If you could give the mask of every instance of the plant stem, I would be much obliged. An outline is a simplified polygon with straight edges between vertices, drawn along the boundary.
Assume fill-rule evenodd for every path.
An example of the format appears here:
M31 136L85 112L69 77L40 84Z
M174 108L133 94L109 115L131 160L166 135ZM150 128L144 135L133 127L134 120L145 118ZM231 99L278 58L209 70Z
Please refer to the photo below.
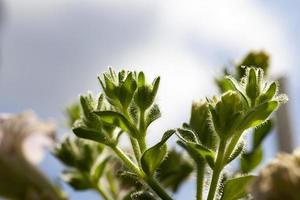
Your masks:
M210 185L210 187L207 200L214 200L218 186L221 172L222 172L224 166L223 165L224 155L225 153L226 143L227 142L221 141L218 149L218 153L216 162L215 166L213 170L213 173Z
M104 200L112 200L108 195L99 185L95 185L95 188L97 192L101 195Z
M138 139L139 144L142 155L147 148L146 142L145 139L146 135L145 118L145 112L144 110L140 110L139 126L140 138L141 139Z
M204 177L205 164L204 163L201 163L197 164L197 176L196 185L197 183L196 187L197 191L196 198L198 200L202 200L203 185Z
M154 178L148 176L141 170L136 165L136 164L131 161L128 157L120 148L116 146L111 146L112 149L130 170L135 173L147 183L156 193L161 199L166 200L172 200L172 199L162 187L157 182Z
M130 136L128 137L130 137L130 141L132 146L132 148L134 152L135 157L138 164L140 164L141 152L138 140Z
M138 140L130 136L129 135L130 139L131 145L134 152L135 157L138 164L140 165L141 151L141 149L140 149ZM128 109L127 108L123 108L123 111L122 111L124 115L130 122L131 124L132 122L132 120L128 112Z
M127 167L133 172L140 176L140 177L144 177L144 173L140 170L136 164L131 161L128 157L120 148L116 146L113 146L111 147L112 149L124 163L126 166Z
M139 139L138 142L142 155L143 154L147 148L146 141L145 142L145 137L143 137Z
M145 178L145 180L148 184L156 193L162 200L172 200L172 199L168 194L160 185L154 178L148 176L148 177Z
M147 148L146 142L145 139L146 132L145 125L145 111L141 111L140 114L139 130L140 134L140 139L130 138L133 150L134 150L135 155L136 159L139 164L139 166L136 166L120 148L116 146L111 147L113 150L125 164L129 169L135 173L147 183L159 197L163 200L172 200L172 199L168 194L153 177L148 176L139 168L140 164L140 161L141 155ZM128 118L131 123L131 119L127 110L128 109L123 109L123 113L127 119Z

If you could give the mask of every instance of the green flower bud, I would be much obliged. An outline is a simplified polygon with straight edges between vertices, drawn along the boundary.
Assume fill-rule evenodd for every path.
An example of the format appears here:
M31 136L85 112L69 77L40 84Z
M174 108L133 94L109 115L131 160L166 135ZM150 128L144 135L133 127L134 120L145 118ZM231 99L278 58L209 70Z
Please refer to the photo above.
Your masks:
M218 101L214 104L216 105L210 104L209 107L213 123L213 126L218 135L221 137L225 136L226 137L233 133L234 131L237 127L240 122L242 116L243 110L243 105L241 97L237 92L233 91L229 91L222 95L221 100Z
M137 87L137 85L134 74L132 72L120 71L117 76L115 72L110 67L109 72L105 73L104 73L102 77L98 77L100 83L109 103L122 110L128 108L132 100Z
M134 98L135 102L140 109L144 111L152 105L156 96L158 90L160 79L160 77L157 77L153 82L151 85L145 83L145 78L143 73L141 71L138 76L138 87Z
M203 100L199 102L193 102L191 111L191 115L190 119L189 126L195 133L199 141L204 145L210 148L213 146L214 141L214 137L213 132L210 127L209 116L209 106L207 102Z
M90 92L89 94L80 96L80 103L82 110L82 122L87 126L94 129L100 129L102 125L101 126L101 121L99 117L92 112L97 108L96 102L92 94Z
M253 68L249 68L248 72L247 70L247 75L249 75L245 77L247 77L246 89L246 93L250 100L252 105L254 105L257 98L260 94L260 90L261 86L258 80L258 71L262 71L260 69L256 70Z

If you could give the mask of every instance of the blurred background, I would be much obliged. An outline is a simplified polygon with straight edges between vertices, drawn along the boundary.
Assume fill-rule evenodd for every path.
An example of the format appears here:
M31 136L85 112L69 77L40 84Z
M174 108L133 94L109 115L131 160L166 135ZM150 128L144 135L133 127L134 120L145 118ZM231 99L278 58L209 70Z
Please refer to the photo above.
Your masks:
M161 86L158 99L162 112L162 118L152 126L149 138L152 142L158 141L163 130L179 126L188 119L192 100L198 100L218 93L213 79L221 74L224 66L241 59L251 50L264 50L271 55L271 77L276 78L283 76L287 78L286 86L290 101L289 105L294 147L300 146L299 126L300 120L300 87L299 78L300 24L299 1L273 1L267 0L237 1L233 0L225 1L212 0L208 1L165 1L97 0L0 0L0 112L17 113L31 108L44 119L51 119L57 123L59 136L65 135L63 108L78 98L78 94L91 90L96 93L101 91L96 76L111 66L117 69L129 69L142 70L151 77L161 75ZM49 154L40 167L54 182L64 167ZM278 152L276 135L272 134L267 139L265 146L267 150L265 160L271 159ZM97 195L90 192L76 193L66 186L64 186L72 199L96 199ZM178 192L177 199L182 199L194 191L193 184L188 183Z

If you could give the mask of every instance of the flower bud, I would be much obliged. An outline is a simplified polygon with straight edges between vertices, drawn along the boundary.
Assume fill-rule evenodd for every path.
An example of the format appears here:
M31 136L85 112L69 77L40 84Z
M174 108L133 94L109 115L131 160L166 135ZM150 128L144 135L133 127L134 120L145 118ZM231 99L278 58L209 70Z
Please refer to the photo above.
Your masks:
M152 105L156 96L158 90L160 79L160 77L157 77L153 82L151 85L145 83L145 79L143 75L140 72L138 79L138 87L135 96L135 102L140 109L144 111Z
M124 71L124 70L119 72L118 75L110 68L108 73L104 73L102 77L98 77L99 80L103 90L107 98L107 99L111 104L120 109L123 110L128 108L132 100L137 87L137 84L133 73Z
M221 96L221 100L219 100L214 104L216 105L210 104L210 106L209 107L213 123L214 128L218 135L221 137L225 136L225 137L234 132L235 128L237 127L240 122L243 110L243 105L242 100L240 96L237 92L233 91L229 91L227 92Z

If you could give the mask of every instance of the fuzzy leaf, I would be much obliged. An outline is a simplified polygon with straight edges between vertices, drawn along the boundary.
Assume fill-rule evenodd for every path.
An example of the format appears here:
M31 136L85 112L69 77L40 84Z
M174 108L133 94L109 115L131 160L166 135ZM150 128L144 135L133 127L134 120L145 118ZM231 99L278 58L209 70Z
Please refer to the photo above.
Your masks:
M253 146L252 150L254 150L259 147L266 136L271 132L273 124L271 120L267 120L267 121L260 126L259 125L256 129L255 127L253 138Z
M75 135L78 137L95 141L101 143L106 144L110 144L111 140L104 135L104 134L88 128L83 126L77 126L79 127L75 127L72 129Z
M198 144L191 142L187 142L177 141L177 143L185 149L186 149L189 154L197 164L200 163L201 163L205 160L209 165L212 169L214 167L214 163L215 153L211 150L207 148L200 144Z
M94 111L94 113L98 115L102 121L110 125L112 125L118 127L124 131L128 133L133 137L137 138L138 136L138 132L136 128L121 114L117 112L111 111Z
M269 86L265 93L262 94L259 98L260 103L264 103L263 102L271 100L277 93L278 91L278 86L276 82L272 82Z
M151 175L153 175L158 166L159 166L165 157L167 153L167 145L165 144L168 139L175 133L175 130L169 130L165 132L160 142L148 149L144 152L141 158L141 162L142 168L146 174Z
M252 127L255 127L261 124L265 121L266 121L269 116L276 110L279 104L277 101L271 101L262 104L256 107L247 114L246 115L243 120L240 126L241 131L242 130L245 130Z
M160 142L160 143L164 143L177 131L173 129L169 129L171 130L168 130L164 133L162 138Z
M146 117L146 127L147 127L153 122L162 116L161 115L159 108L157 104L154 104L149 110L148 112L147 110Z
M227 164L234 160L234 159L240 155L244 148L245 143L244 142L240 142L234 150L232 154L230 156L227 162Z
M241 169L243 173L248 173L250 172L258 166L261 162L263 158L263 150L261 146L259 146L253 151L249 153L242 154L240 162L241 166Z
M192 142L197 143L197 141L198 143L197 138L193 131L188 129L184 129L178 128L176 133L180 139L184 141L185 142Z
M236 91L241 95L246 103L247 107L248 106L250 105L249 100L245 93L244 94L244 90L241 85L237 80L230 76L227 76L226 78L232 85L232 86L234 89Z
M145 76L143 72L139 72L138 77L138 85L139 87L143 85L145 85Z
M167 153L167 146L168 145L159 143L154 146L146 150L143 155L141 159L141 164L143 169L145 173L149 175L153 175L156 169L160 164L166 155Z
M248 176L244 176L227 180L225 183L223 193L221 200L237 200L246 196L247 194L246 190L248 186L255 176L249 175Z

